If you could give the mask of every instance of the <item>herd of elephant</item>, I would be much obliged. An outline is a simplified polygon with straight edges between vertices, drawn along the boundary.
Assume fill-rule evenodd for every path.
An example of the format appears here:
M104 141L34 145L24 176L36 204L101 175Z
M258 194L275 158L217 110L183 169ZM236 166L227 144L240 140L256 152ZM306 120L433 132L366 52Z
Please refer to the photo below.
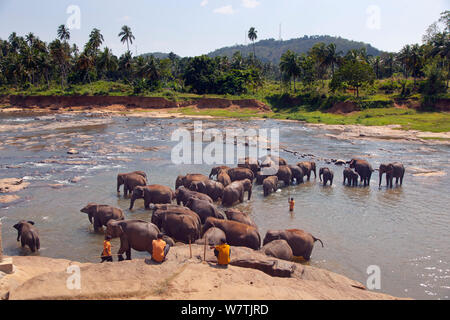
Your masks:
M216 245L225 240L230 246L241 246L263 251L266 255L290 261L295 257L300 257L307 261L310 259L314 244L317 240L323 245L322 241L306 231L296 229L267 231L261 247L261 238L257 226L251 216L244 212L230 208L235 204L244 202L244 193L248 192L248 200L251 200L253 183L262 184L265 197L277 190L279 181L283 181L287 187L295 180L297 184L304 183L304 176L309 181L313 172L316 178L316 164L312 162L301 162L291 167L283 158L268 156L263 161L247 158L236 168L222 166L213 168L209 176L195 173L177 177L175 184L175 191L169 187L161 185L148 185L146 173L141 171L117 174L117 192L120 193L120 187L124 185L124 197L130 196L130 210L132 210L137 199L143 199L145 209L153 211L150 222L141 220L127 220L122 210L111 206L90 203L80 211L86 213L96 232L106 226L106 234L113 238L120 238L120 248L117 254L119 261L124 260L123 256L125 252L127 260L131 260L131 249L152 254L152 242L161 231L164 235L164 239L171 247L177 242ZM369 185L373 169L367 161L358 158L344 163L350 166L343 171L344 183L354 186L358 186L358 177L364 186ZM18 231L18 240L22 238L22 247L28 245L32 251L39 250L39 235L32 221L21 221L14 226ZM382 175L386 174L387 186L392 187L394 178L402 184L405 171L404 167L400 162L379 166L380 186ZM329 181L332 185L334 174L330 168L320 168L319 177L325 186ZM222 213L217 206L219 200L225 209Z

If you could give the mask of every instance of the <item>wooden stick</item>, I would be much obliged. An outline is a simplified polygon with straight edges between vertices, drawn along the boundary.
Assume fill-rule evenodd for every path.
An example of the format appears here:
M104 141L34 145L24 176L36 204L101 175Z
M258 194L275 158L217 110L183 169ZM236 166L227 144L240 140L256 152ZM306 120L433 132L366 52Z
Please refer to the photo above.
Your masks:
M206 238L205 236L204 250L204 260L202 261L206 262Z
M191 242L191 238L189 238L189 243L190 255L190 259L192 259L192 251Z

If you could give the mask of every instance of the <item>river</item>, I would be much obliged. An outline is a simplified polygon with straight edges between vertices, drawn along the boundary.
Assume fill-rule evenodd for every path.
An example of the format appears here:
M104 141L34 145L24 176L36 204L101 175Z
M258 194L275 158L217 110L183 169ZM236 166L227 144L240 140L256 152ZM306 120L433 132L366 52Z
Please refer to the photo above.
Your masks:
M313 177L310 182L284 188L264 199L261 185L255 187L252 200L236 207L251 213L263 237L268 229L298 228L308 231L325 243L324 249L316 242L310 264L339 273L366 284L368 266L379 266L381 273L381 292L403 297L422 299L450 299L450 185L448 181L450 169L450 148L446 146L383 140L371 141L358 139L351 141L333 139L326 128L309 127L300 123L269 120L203 120L204 128L278 128L280 133L280 146L300 154L280 151L280 156L292 164L311 157L302 158L299 154L313 155L318 167L328 166L335 172L333 187L323 187ZM0 113L0 178L21 178L30 183L29 187L17 193L22 199L11 204L0 204L0 217L3 224L3 246L6 255L29 255L29 251L21 249L16 240L17 231L11 227L20 219L33 220L40 232L42 250L35 255L87 262L98 262L102 247L103 235L93 233L86 215L79 210L90 201L122 208L128 218L150 220L150 212L144 210L141 200L132 212L128 211L129 200L116 195L116 174L142 169L147 172L150 184L161 184L173 187L178 174L197 173L209 174L212 165L175 165L171 160L171 149L177 142L171 141L171 134L175 129L192 126L192 119L134 117L88 113L66 114ZM384 186L378 189L378 172L373 173L371 187L350 188L342 185L342 167L326 163L324 159L350 159L354 157L366 158L377 169L380 163L398 161L405 163L406 173L403 186L389 190ZM295 213L290 214L288 210L288 196L296 199ZM441 172L437 175L427 176L416 175L421 169ZM80 152L72 156L66 153L73 147ZM76 176L81 180L75 184L68 181ZM119 242L115 239L112 246L117 249ZM133 257L141 257L145 255L133 252Z

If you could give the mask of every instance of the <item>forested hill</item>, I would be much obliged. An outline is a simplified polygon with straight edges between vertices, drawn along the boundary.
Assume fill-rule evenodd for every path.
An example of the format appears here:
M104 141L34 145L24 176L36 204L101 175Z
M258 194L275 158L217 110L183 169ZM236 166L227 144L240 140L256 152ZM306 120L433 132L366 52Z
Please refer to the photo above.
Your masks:
M362 47L366 47L368 54L374 56L380 55L383 52L366 43L353 41L339 37L325 36L304 36L303 38L293 39L284 41L280 41L272 39L264 40L255 43L256 56L261 60L265 62L270 62L278 64L283 53L289 50L299 53L305 53L317 43L322 42L327 45L331 43L335 43L338 51L342 51L344 54L353 49L359 49ZM252 43L248 45L238 45L230 47L225 47L214 51L208 54L210 57L223 56L231 57L235 52L240 51L243 56L253 53L253 48Z

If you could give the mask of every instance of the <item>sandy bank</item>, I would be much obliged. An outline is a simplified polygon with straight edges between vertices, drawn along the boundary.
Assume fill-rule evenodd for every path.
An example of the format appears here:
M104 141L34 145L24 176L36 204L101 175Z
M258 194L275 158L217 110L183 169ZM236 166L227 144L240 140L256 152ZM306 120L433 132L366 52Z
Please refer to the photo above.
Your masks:
M366 290L362 284L337 274L317 268L271 258L247 248L233 248L233 265L226 269L218 268L211 250L207 253L207 263L202 263L203 246L193 245L193 258L189 259L189 246L173 247L166 262L160 265L147 260L137 260L104 264L79 263L70 261L37 257L12 257L16 270L14 274L0 276L0 295L4 298L21 300L22 299L169 299L184 300L197 299L202 300L217 299L221 300L262 299L276 300L281 299L295 300L314 299L397 299L391 296ZM79 265L81 272L81 290L69 290L66 285L69 275L66 268L71 265Z

